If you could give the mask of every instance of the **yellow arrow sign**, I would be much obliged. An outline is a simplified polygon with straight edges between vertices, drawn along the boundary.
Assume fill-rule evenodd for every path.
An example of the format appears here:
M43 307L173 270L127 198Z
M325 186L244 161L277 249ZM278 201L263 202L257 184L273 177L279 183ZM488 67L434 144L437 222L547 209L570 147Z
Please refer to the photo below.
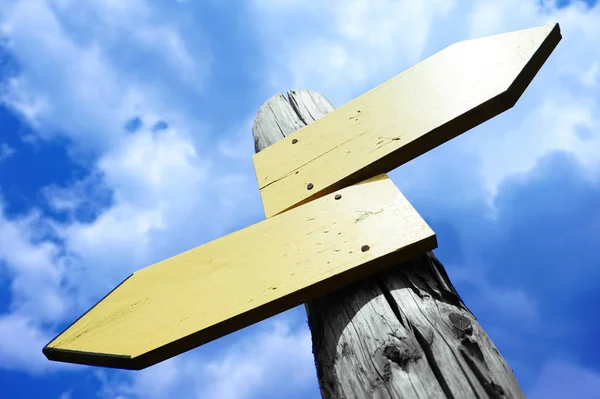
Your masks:
M43 352L51 360L129 369L141 369L264 319L435 248L437 243L433 232L390 180L384 174L376 177L226 236L136 272L45 347Z
M524 91L562 37L557 23L545 26L455 43L402 73L360 96L329 114L254 155L254 164L264 208L267 218L340 188L380 173L386 173L512 107Z

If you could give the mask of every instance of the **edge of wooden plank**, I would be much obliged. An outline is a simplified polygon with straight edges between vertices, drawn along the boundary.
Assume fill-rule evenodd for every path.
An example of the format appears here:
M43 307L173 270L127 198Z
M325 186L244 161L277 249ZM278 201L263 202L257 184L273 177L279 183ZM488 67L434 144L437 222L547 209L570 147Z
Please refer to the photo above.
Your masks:
M46 356L48 360L57 361L74 364L83 365L96 366L110 368L137 370L142 368L137 368L135 363L130 356L99 353L65 349L53 348L44 348L43 352Z

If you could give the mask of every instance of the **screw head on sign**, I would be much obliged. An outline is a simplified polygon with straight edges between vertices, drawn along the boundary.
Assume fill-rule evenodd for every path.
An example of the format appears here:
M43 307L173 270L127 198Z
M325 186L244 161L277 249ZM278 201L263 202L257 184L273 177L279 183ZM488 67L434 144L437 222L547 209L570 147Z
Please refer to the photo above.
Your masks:
M340 194L336 194L334 198L336 199L334 200L338 200L342 198L342 195Z
M299 141L297 139L293 139L292 142L292 144L295 144Z
M368 251L370 249L369 245L364 245L361 247L361 251L364 252Z
M307 189L310 190L314 187L312 183L308 183L307 185Z

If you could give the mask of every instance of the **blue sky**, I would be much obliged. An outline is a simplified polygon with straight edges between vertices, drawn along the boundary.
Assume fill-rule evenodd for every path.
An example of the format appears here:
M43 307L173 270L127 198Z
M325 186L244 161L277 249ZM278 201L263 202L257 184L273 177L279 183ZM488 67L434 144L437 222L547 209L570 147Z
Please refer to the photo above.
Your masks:
M440 246L436 252L462 296L509 363L529 398L600 398L600 312L600 138L600 7L593 2L513 0L432 0L426 1L356 0L320 2L292 0L208 1L120 0L3 0L0 10L0 378L2 396L14 398L319 398L304 310L299 307L138 373L48 362L40 351L48 340L133 271L263 219L252 163L251 125L256 111L272 94L292 88L309 88L321 92L337 107L455 41L559 21L564 38L515 108L389 174L436 232Z

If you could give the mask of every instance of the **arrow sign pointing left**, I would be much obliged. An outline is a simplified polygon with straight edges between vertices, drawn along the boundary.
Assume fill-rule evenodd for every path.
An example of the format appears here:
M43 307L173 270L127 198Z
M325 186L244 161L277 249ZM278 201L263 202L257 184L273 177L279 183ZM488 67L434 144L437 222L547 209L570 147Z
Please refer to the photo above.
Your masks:
M136 272L46 346L42 351L50 360L129 369L140 369L171 357L337 289L437 247L436 236L387 176L381 175L368 181L352 186L293 210L263 221Z

